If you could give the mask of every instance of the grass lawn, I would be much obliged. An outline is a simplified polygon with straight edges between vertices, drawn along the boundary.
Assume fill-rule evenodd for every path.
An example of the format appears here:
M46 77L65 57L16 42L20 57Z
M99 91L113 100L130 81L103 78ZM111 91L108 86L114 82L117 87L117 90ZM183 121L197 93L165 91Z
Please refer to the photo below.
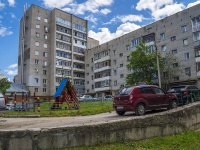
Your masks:
M37 112L32 111L34 110L32 109L28 111L14 111L12 110L4 113L2 114L6 116L15 115L19 115L23 116L33 115L39 115L42 117L53 117L70 116L81 116L92 115L101 113L108 112L113 110L112 105L112 101L103 101L105 102L98 101L94 101L88 102L88 101L86 102L80 102L80 108L79 110L73 109L66 109L67 105L68 104L64 103L61 105L62 109L60 110L52 110L50 109L53 103L51 102L42 102L40 105L40 112L37 111L37 106L35 107L36 111Z
M101 144L98 145L100 146L89 147L71 148L69 149L76 150L200 150L200 131L186 131L188 132L181 133L177 135L165 137L162 137L154 138L146 140L134 142L126 142L110 144L105 145Z

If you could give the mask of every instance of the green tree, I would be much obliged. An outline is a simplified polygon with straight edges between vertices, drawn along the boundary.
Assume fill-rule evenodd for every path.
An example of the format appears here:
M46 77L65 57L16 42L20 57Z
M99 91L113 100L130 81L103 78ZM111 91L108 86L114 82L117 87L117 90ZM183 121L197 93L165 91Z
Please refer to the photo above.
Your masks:
M174 81L174 77L176 77L180 75L181 71L181 68L184 66L181 66L179 59L174 55L168 52L169 53L166 53L164 60L164 65L162 77L162 83L165 87L165 89L168 89L170 87L170 83Z
M0 80L0 92L1 90L4 95L5 93L7 88L8 89L10 86L11 82L9 82L7 78L4 78Z
M126 80L127 85L134 85L139 83L140 82L147 82L148 84L152 84L152 82L155 78L154 75L157 75L157 70L156 55L154 51L153 53L150 49L150 47L141 42L141 43L136 46L136 50L132 52L131 51L130 57L128 61L129 65L128 63L127 68L132 70L133 71L132 73L127 75ZM164 67L163 66L163 60L159 53L159 55L158 56L160 64L160 68Z

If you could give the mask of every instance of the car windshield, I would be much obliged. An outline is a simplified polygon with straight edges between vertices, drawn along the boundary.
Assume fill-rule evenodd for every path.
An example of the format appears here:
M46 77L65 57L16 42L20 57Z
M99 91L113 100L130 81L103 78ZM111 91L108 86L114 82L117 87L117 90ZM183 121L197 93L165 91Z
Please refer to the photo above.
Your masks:
M180 86L178 87L172 87L172 88L167 91L169 92L173 92L184 91L185 90L185 86Z
M134 87L127 87L123 88L123 89L119 91L119 95L128 95L133 91Z

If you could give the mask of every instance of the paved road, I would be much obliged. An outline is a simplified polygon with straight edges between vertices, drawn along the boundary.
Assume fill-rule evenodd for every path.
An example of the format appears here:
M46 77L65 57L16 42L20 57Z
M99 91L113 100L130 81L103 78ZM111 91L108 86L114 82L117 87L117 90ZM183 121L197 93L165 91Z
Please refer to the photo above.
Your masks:
M127 113L123 116L118 116L114 111L112 112L104 113L95 115L87 116L66 117L51 117L31 118L4 118L0 117L0 131L7 130L16 130L40 128L52 128L59 127L76 126L87 125L91 124L106 123L114 121L119 121L123 119L129 119L135 117L146 117L144 116L137 116L132 112ZM153 113L147 113L147 115L152 115L155 113L163 113L167 111L160 110L162 111L157 111Z

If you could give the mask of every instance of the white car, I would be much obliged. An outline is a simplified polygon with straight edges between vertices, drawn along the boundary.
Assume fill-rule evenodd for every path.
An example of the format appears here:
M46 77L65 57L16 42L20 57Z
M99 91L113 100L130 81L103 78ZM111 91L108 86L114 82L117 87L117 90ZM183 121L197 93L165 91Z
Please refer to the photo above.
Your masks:
M113 100L113 96L111 95L106 95L104 98L104 100Z
M95 101L99 99L93 97L90 95L84 95L78 99L80 99L80 101Z

